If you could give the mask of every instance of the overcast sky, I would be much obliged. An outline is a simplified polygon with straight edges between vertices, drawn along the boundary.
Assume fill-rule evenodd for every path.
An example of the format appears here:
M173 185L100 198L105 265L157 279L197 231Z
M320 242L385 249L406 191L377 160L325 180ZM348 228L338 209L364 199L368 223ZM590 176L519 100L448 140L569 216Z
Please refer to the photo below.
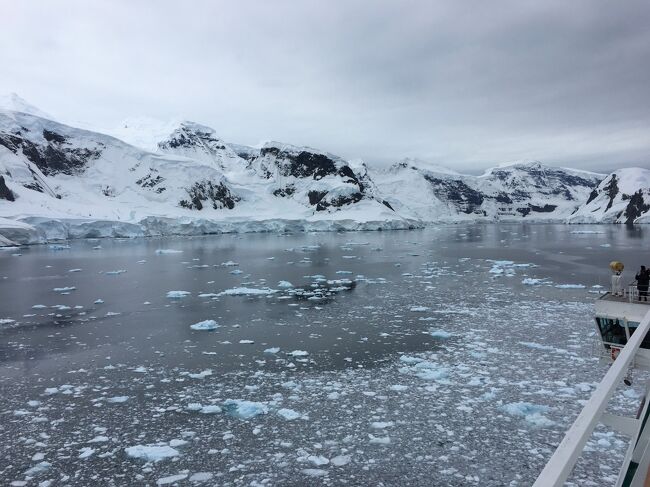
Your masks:
M542 0L357 1L353 0L121 1L28 1L0 0L0 93L15 92L58 119L111 128L126 118L144 115L162 119L181 117L211 125L227 141L254 144L270 139L321 148L350 159L360 158L370 163L391 163L404 157L418 157L459 170L475 172L500 163L534 159L549 164L604 171L626 166L650 167L650 1Z

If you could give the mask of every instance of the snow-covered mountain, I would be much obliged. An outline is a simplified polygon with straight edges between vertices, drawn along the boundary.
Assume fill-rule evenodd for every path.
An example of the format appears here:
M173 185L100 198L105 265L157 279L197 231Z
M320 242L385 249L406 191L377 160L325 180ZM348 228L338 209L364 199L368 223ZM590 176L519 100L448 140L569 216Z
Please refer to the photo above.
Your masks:
M210 127L187 121L162 123L145 119L130 120L109 135L59 123L14 94L0 102L0 241L39 242L54 238L178 234L200 234L240 231L414 228L431 222L482 221L650 222L650 170L624 169L607 176L583 171L544 166L538 162L514 164L491 169L479 176L464 175L420 160L406 159L386 169L371 169L361 161L348 161L324 151L271 141L259 148L225 142Z
M386 195L387 201L397 210L427 221L490 220L513 220L562 221L573 213L587 198L589 194L605 176L603 175L569 169L546 167L537 162L516 164L490 169L480 176L463 175L450 170L415 160L407 159L384 170L372 174L380 193Z
M639 168L625 168L616 171L604 178L597 187L590 193L586 202L571 216L570 221L576 223L650 223L650 170Z
M296 148L283 144L270 144L249 160L240 157L230 146L219 139L210 128L189 122L182 122L158 144L158 153L150 152L104 134L76 128L23 112L0 110L0 235L23 242L42 241L53 238L131 235L194 234L281 229L312 230L343 229L410 228L420 224L402 217L387 207L363 186L359 178L345 161L308 148Z

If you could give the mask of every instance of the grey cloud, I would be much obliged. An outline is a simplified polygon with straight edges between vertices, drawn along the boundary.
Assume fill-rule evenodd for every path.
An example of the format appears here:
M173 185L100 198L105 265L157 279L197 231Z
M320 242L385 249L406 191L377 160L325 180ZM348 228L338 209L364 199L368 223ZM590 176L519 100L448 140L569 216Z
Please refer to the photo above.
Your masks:
M6 2L0 35L0 91L15 91L42 108L67 120L82 120L107 127L128 116L185 117L211 125L227 140L253 144L269 138L318 147L349 157L385 164L405 156L426 158L457 169L475 171L502 162L527 159L604 171L627 165L650 166L650 28L650 4L644 1L608 2L600 0L547 1L515 0L499 1L342 1L134 2L112 1Z

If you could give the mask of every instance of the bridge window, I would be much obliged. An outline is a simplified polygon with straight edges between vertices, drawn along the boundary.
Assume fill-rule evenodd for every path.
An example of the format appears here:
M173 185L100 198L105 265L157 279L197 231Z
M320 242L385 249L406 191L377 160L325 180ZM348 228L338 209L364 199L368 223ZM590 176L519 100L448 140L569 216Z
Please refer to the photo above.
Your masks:
M635 332L640 323L628 321L627 323L630 334L630 336ZM641 348L650 349L650 333L647 333L645 337L640 346Z
M603 342L607 344L625 345L627 343L627 339L624 326L618 319L613 319L597 317L596 321L598 325Z

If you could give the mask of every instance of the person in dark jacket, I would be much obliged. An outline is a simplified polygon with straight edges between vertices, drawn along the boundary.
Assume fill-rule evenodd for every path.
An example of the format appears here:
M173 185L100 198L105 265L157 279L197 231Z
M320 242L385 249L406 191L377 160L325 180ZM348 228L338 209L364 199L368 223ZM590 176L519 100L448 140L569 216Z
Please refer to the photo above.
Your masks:
M640 270L635 276L637 283L637 288L639 295L639 301L643 300L647 302L648 289L650 282L650 272L645 266L641 266Z

